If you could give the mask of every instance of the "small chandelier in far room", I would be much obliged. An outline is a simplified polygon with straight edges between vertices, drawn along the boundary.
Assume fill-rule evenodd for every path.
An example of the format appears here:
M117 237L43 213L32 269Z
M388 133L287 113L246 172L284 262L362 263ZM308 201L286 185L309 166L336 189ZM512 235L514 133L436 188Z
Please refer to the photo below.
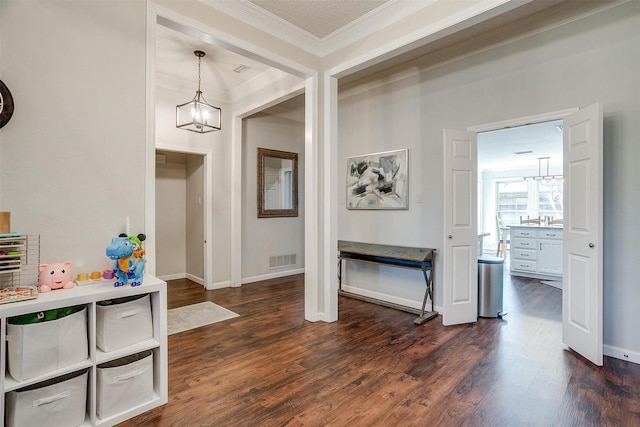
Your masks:
M540 157L538 159L539 171L537 176L527 176L523 177L524 182L529 180L534 181L549 180L554 181L558 180L563 179L563 175L549 175L549 165L550 157ZM543 162L547 163L546 164L546 171L543 175Z
M198 58L198 89L194 98L185 104L177 105L176 110L176 127L178 128L200 133L204 133L221 130L221 108L213 106L207 103L203 96L200 87L200 75L201 59L205 56L205 52L198 50L193 52Z

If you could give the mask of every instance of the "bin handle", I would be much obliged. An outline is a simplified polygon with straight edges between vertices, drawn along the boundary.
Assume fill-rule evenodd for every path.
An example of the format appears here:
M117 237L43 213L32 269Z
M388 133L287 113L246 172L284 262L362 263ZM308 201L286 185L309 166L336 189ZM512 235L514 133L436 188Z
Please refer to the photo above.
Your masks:
M117 314L116 317L119 319L130 317L137 315L140 311L141 310L135 309L134 310L124 311Z
M120 382L131 379L144 373L147 369L138 369L121 375L113 377L111 383L115 383Z
M35 400L34 400L32 405L35 407L51 403L55 401L63 399L71 395L71 392L72 391L68 390L52 396L51 396Z

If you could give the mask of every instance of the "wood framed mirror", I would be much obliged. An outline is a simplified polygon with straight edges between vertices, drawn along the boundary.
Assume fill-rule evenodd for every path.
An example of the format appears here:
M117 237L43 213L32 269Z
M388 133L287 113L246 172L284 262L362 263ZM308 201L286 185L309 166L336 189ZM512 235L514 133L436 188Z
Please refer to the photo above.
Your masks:
M258 148L258 165L257 169L258 181L257 189L258 207L258 218L289 217L298 217L298 153L274 150L263 148Z

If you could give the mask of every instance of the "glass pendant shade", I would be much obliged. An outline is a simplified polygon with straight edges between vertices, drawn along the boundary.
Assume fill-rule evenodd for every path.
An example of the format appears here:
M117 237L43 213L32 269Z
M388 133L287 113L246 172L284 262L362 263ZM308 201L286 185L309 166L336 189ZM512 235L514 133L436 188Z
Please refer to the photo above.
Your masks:
M198 50L193 52L198 58L198 89L194 98L190 101L176 106L176 127L178 128L200 133L204 133L221 130L221 108L210 105L204 98L200 89L200 76L201 58L206 54Z
M191 101L176 107L176 127L187 130L199 133L204 133L221 130L221 108L210 105L206 101L202 96L201 91L197 91L195 96Z

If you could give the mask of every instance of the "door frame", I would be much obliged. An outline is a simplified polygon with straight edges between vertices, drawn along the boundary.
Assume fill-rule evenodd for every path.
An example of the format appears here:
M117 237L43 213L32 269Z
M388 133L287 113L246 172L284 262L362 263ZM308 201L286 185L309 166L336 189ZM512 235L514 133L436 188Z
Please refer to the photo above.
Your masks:
M210 254L213 254L213 245L212 230L213 224L211 200L213 200L212 193L212 185L213 175L212 177L213 166L212 151L209 149L203 149L162 144L157 144L154 150L173 152L203 156L204 173L203 194L203 209L204 221L203 225L204 243L203 285L206 290L214 289L213 285L211 282L213 274L212 261Z
M566 117L580 110L579 106L571 108L528 116L521 117L495 122L471 126L467 127L467 131L478 133L492 131L538 123L558 120L562 120ZM478 214L476 206L476 213L475 211L476 218ZM477 160L476 162L476 171L477 169ZM477 293L477 287L474 291Z

